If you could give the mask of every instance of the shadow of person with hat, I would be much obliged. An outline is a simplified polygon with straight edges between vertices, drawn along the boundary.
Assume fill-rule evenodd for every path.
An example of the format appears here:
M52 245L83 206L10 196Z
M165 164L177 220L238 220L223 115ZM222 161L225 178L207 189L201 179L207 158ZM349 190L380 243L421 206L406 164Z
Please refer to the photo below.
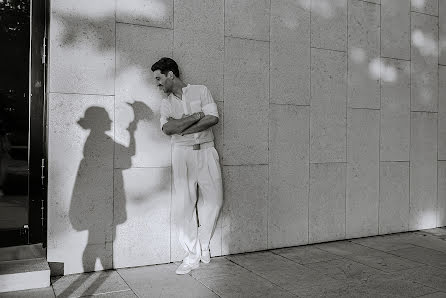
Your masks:
M125 197L120 196L119 202L114 202L113 195L113 185L123 180L122 170L130 168L132 164L131 158L135 155L136 148L135 139L135 133L139 119L136 117L129 125L127 129L130 136L130 141L127 147L116 142L106 133L112 129L112 122L107 111L103 107L93 106L86 110L84 116L76 122L82 128L90 131L83 148L83 157L79 165L72 193L69 211L69 219L74 229L78 231L88 231L88 241L83 252L82 258L83 272L94 271L96 262L98 258L104 269L112 268L112 248L116 233L116 227L127 220ZM63 292L60 296L68 297L85 281L80 278L79 283L75 282ZM114 170L114 151L118 149L121 153L120 159L124 159L121 163L119 170ZM84 293L92 293L102 284L104 277L99 277Z

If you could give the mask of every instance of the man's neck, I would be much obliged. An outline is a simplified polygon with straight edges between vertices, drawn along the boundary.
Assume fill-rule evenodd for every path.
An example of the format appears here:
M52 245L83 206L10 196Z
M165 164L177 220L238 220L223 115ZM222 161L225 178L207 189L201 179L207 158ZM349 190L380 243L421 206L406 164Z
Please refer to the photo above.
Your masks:
M172 93L177 97L180 99L182 99L183 92L182 89L187 86L184 82L178 79L174 84L174 85L172 89Z

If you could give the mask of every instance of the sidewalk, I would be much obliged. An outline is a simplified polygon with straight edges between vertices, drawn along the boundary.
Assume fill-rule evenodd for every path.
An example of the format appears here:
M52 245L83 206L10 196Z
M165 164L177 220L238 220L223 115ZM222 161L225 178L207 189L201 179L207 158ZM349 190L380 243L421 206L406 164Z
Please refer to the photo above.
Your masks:
M179 276L175 274L176 264L170 264L122 269L52 278L52 286L45 289L4 293L0 297L76 297L119 298L136 297L431 297L446 297L446 227L434 229L333 242L213 258L210 264L201 264L199 269L192 271L190 275Z

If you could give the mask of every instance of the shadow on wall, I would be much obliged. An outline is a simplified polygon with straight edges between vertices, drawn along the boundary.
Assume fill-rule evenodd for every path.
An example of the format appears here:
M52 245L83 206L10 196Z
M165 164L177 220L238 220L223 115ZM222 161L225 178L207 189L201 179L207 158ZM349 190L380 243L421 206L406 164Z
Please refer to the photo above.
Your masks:
M113 242L116 237L116 227L127 221L127 213L125 191L113 198L113 191L110 187L110 181L113 181L119 185L124 186L122 171L132 167L132 158L135 154L136 145L134 135L139 121L147 121L151 119L152 113L151 109L142 102L137 101L130 104L134 111L135 117L127 129L130 135L130 141L127 147L116 142L105 133L111 130L112 121L104 108L95 106L87 108L83 117L76 123L83 129L90 130L83 149L83 158L80 162L78 169L70 203L69 216L72 227L77 231L88 231L88 241L83 252L82 263L84 272L94 271L97 259L104 269L112 267L112 250ZM86 277L81 275L77 280L70 285L59 297L68 297L81 285L85 282ZM113 151L117 149L121 152L121 169L113 169L110 165L110 158L113 158ZM105 275L101 274L88 289L84 293L93 293L106 279Z

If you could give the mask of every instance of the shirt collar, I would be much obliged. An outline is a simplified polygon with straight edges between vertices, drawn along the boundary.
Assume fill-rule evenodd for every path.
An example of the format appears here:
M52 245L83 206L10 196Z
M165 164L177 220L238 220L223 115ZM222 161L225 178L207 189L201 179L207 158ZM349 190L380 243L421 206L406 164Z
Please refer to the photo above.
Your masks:
M182 88L183 94L186 90L187 92L187 90L190 86L190 84L186 84L188 85Z

